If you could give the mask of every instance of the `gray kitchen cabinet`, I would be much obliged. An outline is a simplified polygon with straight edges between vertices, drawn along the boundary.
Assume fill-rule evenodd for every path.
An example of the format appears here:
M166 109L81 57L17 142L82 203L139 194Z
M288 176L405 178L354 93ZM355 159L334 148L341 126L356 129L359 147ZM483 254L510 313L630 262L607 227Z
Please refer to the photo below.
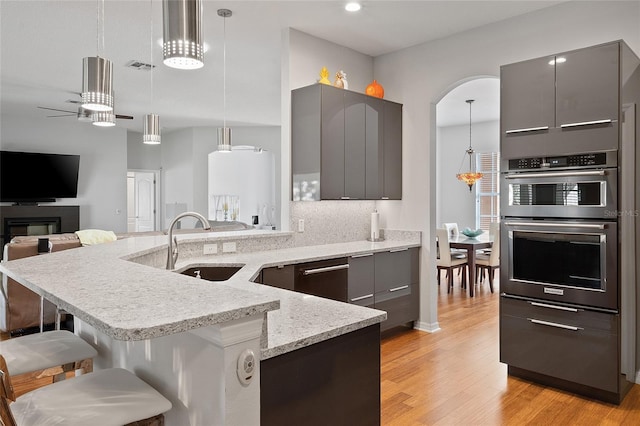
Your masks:
M374 292L375 308L386 311L388 316L387 320L380 325L382 331L417 320L419 315L419 248L409 248L375 253L374 262L375 275Z
M290 290L294 290L294 265L281 265L273 267L265 268L261 271L259 282L266 285Z
M373 307L374 303L374 282L375 278L374 253L367 253L365 254L350 256L348 260L349 265L348 274L348 301L351 303L366 306Z
M293 200L399 199L402 195L402 105L363 94L320 84L292 90L292 172Z
M560 155L582 152L617 149L620 96L621 58L627 48L622 42L613 42L501 66L501 157L505 160L540 155L541 140L554 149L544 155Z
M559 308L545 308L546 304L514 299L502 296L501 300L500 331L500 361L509 365L509 373L517 375L522 371L552 377L570 383L589 387L592 391L596 389L600 398L618 403L618 390L621 385L618 370L619 349L618 340L619 314L591 311L583 309ZM578 387L574 391L581 392Z

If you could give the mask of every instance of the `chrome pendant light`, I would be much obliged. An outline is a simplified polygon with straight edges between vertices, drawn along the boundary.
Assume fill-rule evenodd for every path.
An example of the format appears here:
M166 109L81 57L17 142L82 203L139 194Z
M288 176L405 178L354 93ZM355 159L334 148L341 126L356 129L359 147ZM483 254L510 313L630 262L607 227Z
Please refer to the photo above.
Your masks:
M101 45L104 50L104 30L103 26L104 6L104 0L98 3L97 24L97 49L98 55L95 57L87 57L83 58L83 76L81 97L82 101L81 106L87 110L96 111L113 111L113 66L110 60L100 57Z
M96 126L103 127L112 127L116 125L115 120L116 118L114 112L104 111L94 112L91 116L92 124Z
M223 42L223 127L218 129L217 133L218 141L218 151L229 152L232 150L231 139L231 128L227 127L226 122L226 18L231 17L233 13L228 9L218 9L217 14L224 19Z
M473 166L473 157L474 151L472 147L471 140L471 106L474 100L466 100L465 102L469 104L469 148L465 151L465 155L469 154L469 171L465 173L461 173L459 172L456 176L458 180L462 181L468 185L470 192L474 184L474 183L483 177L483 174L476 172ZM463 165L465 157L463 155L463 159L460 168L461 171Z
M161 143L161 138L159 122L159 116L156 114L146 114L143 119L143 144L157 145Z
M165 65L174 68L191 70L203 67L204 63L204 52L202 32L202 5L200 0L163 0L163 61Z
M159 120L159 115L151 113L144 116L143 119L143 144L156 145L161 144L161 138ZM150 63L151 67L150 72L150 106L153 107L153 68L154 70L153 58L153 2L150 0Z

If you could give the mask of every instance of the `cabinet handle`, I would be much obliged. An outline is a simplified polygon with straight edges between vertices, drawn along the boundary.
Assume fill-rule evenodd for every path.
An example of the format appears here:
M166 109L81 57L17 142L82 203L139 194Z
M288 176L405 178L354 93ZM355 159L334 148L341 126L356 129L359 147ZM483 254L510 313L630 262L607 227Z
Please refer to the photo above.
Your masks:
M340 199L343 200L357 200L359 199L355 197L341 196Z
M303 276L321 273L334 271L339 270L346 269L350 268L348 264L342 264L340 265L339 265L310 269L302 271Z
M387 197L383 196L382 198L381 196L381 200L389 200L389 197Z
M553 309L571 312L578 312L579 310L575 308L563 307L564 306L551 305L543 303L535 302L529 302L530 305L540 307Z
M362 296L350 299L351 302L353 302L362 300L373 297L375 295L371 294L367 294L367 295Z
M510 134L521 133L536 131L547 130L549 129L549 126L541 126L537 127L525 128L509 130L505 131L506 134Z
M389 292L393 292L409 288L409 285L405 285L403 286L389 289Z
M392 249L388 251L391 253L393 253L406 251L409 249L407 248L401 248L397 249Z
M603 124L610 123L613 121L610 119L605 119L601 120L597 120L582 122L569 123L565 124L561 124L560 128L568 128L586 126L590 125Z
M592 171L579 171L557 172L546 172L524 173L514 173L504 175L505 179L537 178L560 177L572 177L595 176L605 176L608 172L605 170L594 170Z
M373 256L373 253L367 253L363 254L357 255L352 255L351 258L361 258L366 257Z
M601 229L601 230L606 228L606 224L589 224L569 222L565 223L539 222L503 222L505 226L519 226L542 227L569 227L589 229Z
M578 331L583 329L584 328L572 326L562 324L534 319L527 319L531 322L536 324L548 326L574 331Z

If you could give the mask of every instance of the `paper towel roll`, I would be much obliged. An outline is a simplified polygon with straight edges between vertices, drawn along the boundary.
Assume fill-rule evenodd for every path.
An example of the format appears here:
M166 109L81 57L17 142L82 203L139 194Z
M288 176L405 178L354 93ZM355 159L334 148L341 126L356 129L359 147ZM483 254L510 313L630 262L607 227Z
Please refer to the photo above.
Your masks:
M371 215L371 229L370 238L373 242L379 239L379 213L375 210Z

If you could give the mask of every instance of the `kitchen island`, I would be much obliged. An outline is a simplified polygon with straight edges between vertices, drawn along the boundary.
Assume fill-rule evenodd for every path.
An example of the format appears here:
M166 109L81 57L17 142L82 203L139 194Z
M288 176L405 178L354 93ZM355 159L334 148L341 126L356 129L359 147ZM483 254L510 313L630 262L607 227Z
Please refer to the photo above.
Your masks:
M308 247L287 247L287 233L263 231L247 231L243 233L203 233L178 236L182 254L175 267L179 270L191 265L242 265L240 270L226 282L213 283L164 270L159 264L166 252L167 236L129 238L110 243L6 262L0 266L2 272L74 315L77 326L76 332L97 346L99 353L95 368L119 366L131 369L172 401L173 409L166 415L168 424L234 423L239 421L254 424L259 422L259 367L251 383L241 385L235 376L236 359L246 349L254 351L259 359L267 360L378 325L386 316L385 312L251 283L261 268L285 262L301 262L361 252L420 246L419 237L374 243L363 241ZM230 254L201 256L203 244L220 242L233 239L243 251ZM250 247L246 243L255 240L266 241L268 248Z

